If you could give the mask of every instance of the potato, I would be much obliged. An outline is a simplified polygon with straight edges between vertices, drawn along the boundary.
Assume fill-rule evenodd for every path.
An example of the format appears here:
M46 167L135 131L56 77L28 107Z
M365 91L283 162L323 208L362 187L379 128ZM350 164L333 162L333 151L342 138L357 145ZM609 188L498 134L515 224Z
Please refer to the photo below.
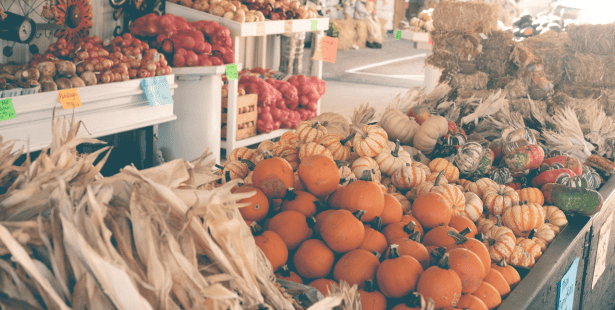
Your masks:
M14 81L15 81L15 79L14 75L8 72L4 72L0 73L0 78L2 78L6 80L6 81L10 83Z
M23 71L22 72L22 80L25 81L31 80L38 81L40 78L40 72L35 68L30 68Z
M81 78L85 83L88 86L92 85L96 85L98 81L94 73L90 71L85 71L87 72L82 73Z
M226 13L223 7L221 6L216 6L211 9L211 14L221 17Z
M23 70L20 70L16 72L14 77L16 82L20 82L23 81L23 75L22 77Z
M227 19L231 19L231 21L234 17L234 13L232 12L227 12L223 14L223 18Z
M56 83L55 82L53 78L54 77L46 76L41 76L39 80L40 83L48 82L52 82Z
M41 62L37 67L37 68L42 76L48 76L53 77L55 76L57 71L56 66L53 62L47 61L45 62Z
M64 89L68 89L73 88L73 86L69 79L64 77L57 79L56 82L57 85L60 90Z
M73 62L69 61L62 61L58 63L57 68L57 73L61 76L65 77L70 78L76 75L76 66Z
M6 65L2 67L2 70L11 74L12 75L13 75L18 71L22 68L21 67L17 65Z
M44 92L53 91L57 91L58 89L58 87L56 83L54 82L43 82L42 85L42 91Z
M85 81L79 77L75 76L73 76L70 80L70 81L75 88L84 87L86 86Z
M41 85L38 81L32 80L30 80L24 83L28 84L27 85L26 89L27 88L34 88L38 86L42 86Z

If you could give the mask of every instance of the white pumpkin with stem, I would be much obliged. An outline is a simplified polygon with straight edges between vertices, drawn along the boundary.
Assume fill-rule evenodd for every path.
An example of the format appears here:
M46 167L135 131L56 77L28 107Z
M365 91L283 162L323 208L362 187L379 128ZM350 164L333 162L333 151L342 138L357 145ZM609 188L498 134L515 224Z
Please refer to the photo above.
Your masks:
M406 163L411 163L412 161L409 153L400 148L400 141L397 139L395 148L389 152L383 152L377 155L375 159L379 167L380 171L389 176L390 176L397 170L405 166Z

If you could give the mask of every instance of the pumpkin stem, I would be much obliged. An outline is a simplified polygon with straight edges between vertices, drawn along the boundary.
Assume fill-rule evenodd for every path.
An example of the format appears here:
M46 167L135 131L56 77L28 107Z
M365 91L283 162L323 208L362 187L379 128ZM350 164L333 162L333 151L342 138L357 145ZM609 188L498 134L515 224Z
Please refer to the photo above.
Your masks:
M399 139L396 139L395 147L394 149L391 153L392 156L397 157L398 157L399 150L400 146L400 142Z
M285 277L290 277L290 271L287 265L283 265L280 269L279 271L282 276Z
M227 183L231 181L230 171L226 171L225 174L225 179Z
M374 292L375 290L375 286L373 280L366 280L365 282L364 291L369 292Z
M443 177L445 170L441 170L436 178L434 182L434 187L440 185L441 179Z
M430 252L430 256L434 258L435 261L440 261L444 255L446 248L444 247L438 247Z
M353 139L356 135L356 133L353 133L351 134L347 137L339 142L343 146L349 141Z
M312 217L307 217L306 220L308 227L312 229L315 225L316 224L316 220L315 217L311 216Z
M532 229L534 230L531 230L529 234L527 239L532 239L534 236L536 232L536 229Z
M421 162L421 155L423 155L421 151L417 149L417 151L415 155L411 157L415 161Z
M355 211L353 214L360 222L362 218L365 215L367 211L363 210L357 210L359 211Z
M491 238L486 238L486 240L489 246L493 246L495 244L495 240Z
M484 235L481 233L477 233L479 234L476 234L474 238L477 240L482 242L484 238Z
M403 229L405 233L410 234L414 233L416 225L417 224L413 221L411 221L403 227Z
M335 162L337 167L349 166L349 162L345 161L337 160L333 161Z
M464 236L470 233L471 231L472 230L468 227L467 227L460 232L458 233Z
M222 170L224 169L224 167L218 164L215 164L214 166L219 169Z
M484 214L486 219L490 219L490 212L488 206L487 208L483 208L483 214Z
M409 235L409 239L414 241L418 243L422 242L421 241L421 233L417 231L414 232Z
M496 220L495 225L499 227L502 227L501 218L501 217L499 214L497 217L496 215Z
M418 308L419 309L426 309L425 306L426 308L425 300L421 294L417 292L408 295L404 298L406 299L404 303L406 306L412 309Z
M377 259L380 259L381 255L381 254L376 251L372 251L371 253L375 256L376 256Z
M317 122L316 122L310 127L315 128L321 123Z
M250 226L253 236L256 236L260 235L264 232L263 228L259 225L258 224L258 223L254 221L254 222L251 223Z
M380 232L382 229L382 218L380 217L376 217L373 221L371 225L371 229L372 228L375 230Z
M291 201L296 199L297 195L293 187L286 189L286 193L285 196L281 199L287 201Z
M319 213L325 210L326 210L326 205L322 202L319 200L315 200L314 203L316 207L317 213Z
M323 121L322 124L322 126L326 127L327 125L328 127L328 121Z
M365 181L373 181L372 176L372 174L370 170L364 170L361 177L360 176L360 180Z
M465 230L465 228L462 232L462 233L458 233L452 230L449 230L447 233L448 236L452 237L455 241L455 243L459 245L464 243L468 240L466 236L463 233Z
M438 267L446 270L450 269L449 258L449 253L445 254L444 255L440 260L438 263Z
M391 244L389 248L389 252L388 259L392 259L400 257L399 253L398 252L399 245L395 244Z
M243 159L239 159L239 161L247 165L250 171L252 171L254 169L255 165L252 161Z
M500 267L507 267L506 259L505 258L501 258L503 259L495 263Z

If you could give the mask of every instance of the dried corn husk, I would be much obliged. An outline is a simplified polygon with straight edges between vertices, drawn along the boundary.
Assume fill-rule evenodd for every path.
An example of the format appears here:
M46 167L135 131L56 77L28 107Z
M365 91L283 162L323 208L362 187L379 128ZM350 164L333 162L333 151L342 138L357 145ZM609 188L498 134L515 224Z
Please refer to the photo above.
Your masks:
M586 141L575 111L570 106L556 111L554 117L554 123L557 127L557 131L553 130L543 130L542 135L546 141L546 144L549 148L560 151L576 158L582 162L584 162L594 149L593 145Z

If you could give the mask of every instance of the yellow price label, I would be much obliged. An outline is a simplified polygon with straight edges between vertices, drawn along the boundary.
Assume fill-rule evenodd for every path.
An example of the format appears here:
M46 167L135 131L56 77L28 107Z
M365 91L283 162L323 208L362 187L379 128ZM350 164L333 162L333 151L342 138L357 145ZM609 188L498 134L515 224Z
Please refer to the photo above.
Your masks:
M60 90L58 95L60 102L62 105L64 109L68 109L77 108L82 106L78 92L76 88L72 88L74 89L68 89Z

